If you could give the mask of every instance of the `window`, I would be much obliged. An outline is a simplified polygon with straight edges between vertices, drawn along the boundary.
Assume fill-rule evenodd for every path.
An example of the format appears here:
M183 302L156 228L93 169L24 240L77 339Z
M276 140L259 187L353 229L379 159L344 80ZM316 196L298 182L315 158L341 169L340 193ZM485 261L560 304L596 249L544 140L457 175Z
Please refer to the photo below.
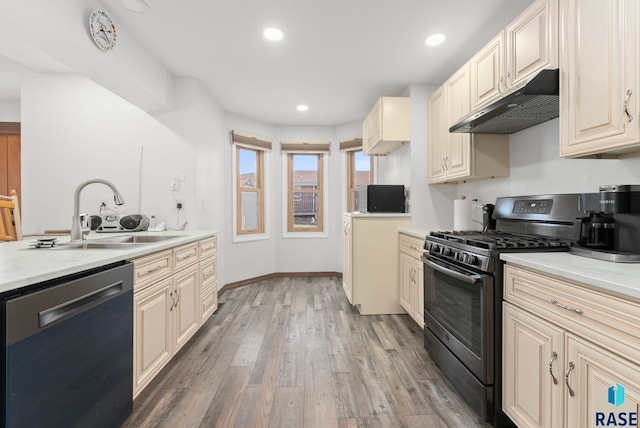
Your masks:
M362 150L361 150L347 152L347 212L353 212L355 208L358 195L356 187L373 183L373 157L365 155Z
M232 134L234 145L235 216L235 236L240 237L249 237L265 233L265 164L266 150L271 149L271 143L257 138L239 134L234 131Z
M288 191L287 228L288 232L323 232L323 167L324 155L316 153L305 154L297 153L287 153L288 173Z

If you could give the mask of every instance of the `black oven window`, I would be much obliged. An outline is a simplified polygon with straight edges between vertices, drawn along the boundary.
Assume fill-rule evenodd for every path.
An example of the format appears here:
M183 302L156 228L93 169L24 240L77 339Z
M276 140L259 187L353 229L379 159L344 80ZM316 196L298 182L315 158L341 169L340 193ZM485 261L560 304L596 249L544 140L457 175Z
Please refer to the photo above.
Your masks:
M434 294L428 298L425 304L427 312L451 334L452 334L475 355L481 355L482 347L482 286L478 284L468 284L440 272L434 271L433 275L434 283Z

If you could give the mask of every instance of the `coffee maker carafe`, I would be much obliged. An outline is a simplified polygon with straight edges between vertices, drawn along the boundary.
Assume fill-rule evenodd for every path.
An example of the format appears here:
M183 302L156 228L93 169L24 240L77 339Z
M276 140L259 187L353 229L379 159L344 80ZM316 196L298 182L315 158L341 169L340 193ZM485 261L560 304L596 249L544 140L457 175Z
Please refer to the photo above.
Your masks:
M576 220L575 226L576 230L576 242L582 247L601 250L610 250L614 248L615 224L614 216L603 213L595 212L586 217Z

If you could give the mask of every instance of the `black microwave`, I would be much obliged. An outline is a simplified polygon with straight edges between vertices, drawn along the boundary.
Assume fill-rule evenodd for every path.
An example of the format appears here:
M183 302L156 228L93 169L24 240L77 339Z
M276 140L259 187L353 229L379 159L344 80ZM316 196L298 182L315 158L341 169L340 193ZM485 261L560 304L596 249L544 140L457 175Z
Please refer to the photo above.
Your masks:
M406 208L405 191L404 185L366 185L358 187L358 191L356 195L355 204L355 211L362 212L369 212L404 213Z

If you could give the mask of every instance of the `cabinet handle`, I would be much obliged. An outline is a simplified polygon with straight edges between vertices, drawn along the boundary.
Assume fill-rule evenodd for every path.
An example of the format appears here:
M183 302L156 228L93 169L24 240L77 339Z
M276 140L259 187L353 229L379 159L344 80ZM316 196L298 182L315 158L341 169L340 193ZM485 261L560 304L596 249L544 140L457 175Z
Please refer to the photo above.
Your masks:
M565 374L565 382L569 392L569 394L571 397L575 396L575 394L569 384L569 375L571 372L575 367L575 366L573 362L569 362L569 367Z
M182 257L178 257L178 261L182 261L187 259L193 256L196 253L191 253L187 254L188 255Z
M203 251L208 251L213 249L214 248L211 244L210 246L202 248Z
M177 299L175 305L175 307L177 307L180 301L180 295L179 291L176 290L175 295L176 293Z
M205 280L212 276L213 274L213 272L209 271L211 272L205 272L204 276L204 280Z
M625 113L627 117L627 121L630 122L633 120L633 116L631 115L630 114L628 110L628 103L633 91L630 89L629 88L626 92L626 94L624 102L624 113Z
M172 303L170 309L170 311L172 311L174 307L176 302L175 299L173 291L170 294L171 300L172 298Z
M584 314L582 310L578 308L574 308L560 303L555 299L551 298L550 302L558 307L575 313L580 315Z
M554 363L558 356L557 352L554 351L551 359L549 362L549 373L551 374L553 381L553 382L556 386L558 383L558 381L556 377L554 376L552 368Z
M499 79L497 87L498 91L500 95L503 95L504 93L502 89L502 85L504 82L504 77L501 76Z
M147 270L145 274L148 274L153 273L161 269L163 267L161 266L157 266L153 268Z

